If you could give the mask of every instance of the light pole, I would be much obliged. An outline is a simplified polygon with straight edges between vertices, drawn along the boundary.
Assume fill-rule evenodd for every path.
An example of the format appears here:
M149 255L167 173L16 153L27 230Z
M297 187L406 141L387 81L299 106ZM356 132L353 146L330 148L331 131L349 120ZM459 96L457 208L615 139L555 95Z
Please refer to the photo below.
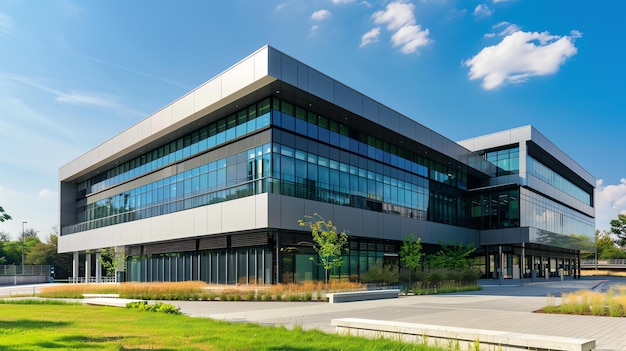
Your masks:
M23 221L22 224L22 239L21 237L22 244L21 261L22 271L22 275L24 275L24 224L28 223L25 221Z

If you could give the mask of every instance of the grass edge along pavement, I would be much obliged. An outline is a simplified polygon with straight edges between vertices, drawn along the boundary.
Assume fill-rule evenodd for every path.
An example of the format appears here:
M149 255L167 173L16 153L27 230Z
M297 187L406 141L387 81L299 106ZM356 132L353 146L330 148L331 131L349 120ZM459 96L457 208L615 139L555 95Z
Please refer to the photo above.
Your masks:
M396 340L377 338L373 340L355 336L347 336L323 332L318 330L303 330L300 326L290 330L285 327L266 326L250 323L233 323L205 318L193 318L183 315L159 313L147 313L130 309L111 307L74 304L16 301L8 300L0 301L11 308L0 308L0 350L46 350L51 348L83 350L101 349L108 350L143 349L166 350L205 350L209 349L248 350L275 350L282 349L313 350L405 350L440 351L446 349L430 347L423 344L407 343Z

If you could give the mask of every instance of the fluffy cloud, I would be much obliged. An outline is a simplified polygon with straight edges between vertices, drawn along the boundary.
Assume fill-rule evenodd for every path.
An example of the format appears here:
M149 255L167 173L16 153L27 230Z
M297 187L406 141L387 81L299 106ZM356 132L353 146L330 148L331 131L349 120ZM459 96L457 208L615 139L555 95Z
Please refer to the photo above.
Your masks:
M406 25L411 25L415 23L415 18L413 14L414 5L410 3L406 3L402 1L396 1L396 2L389 3L384 11L380 10L374 13L372 17L377 24L387 24L387 30L396 30Z
M617 215L621 213L626 215L626 178L622 178L619 184L613 185L604 185L604 183L601 179L597 181L595 193L596 223L596 227L601 230L606 230L610 228L610 221L617 218Z
M311 16L312 19L318 21L324 20L330 17L331 15L330 11L328 10L317 10L319 11L315 11Z
M9 16L2 13L0 13L0 33L7 35L11 34L14 28L14 23L13 19Z
M581 33L573 30L570 36L561 36L551 35L547 32L525 32L518 30L505 36L503 40L496 45L484 48L474 57L463 62L463 65L470 67L469 79L483 79L482 87L488 90L494 89L506 84L514 84L523 82L534 76L542 76L556 73L561 65L569 58L577 53L577 49L574 45L574 39L580 37ZM503 32L518 28L509 26Z
M398 29L392 36L392 41L395 47L401 47L401 51L406 54L409 54L417 51L417 48L427 45L429 41L428 37L429 31L428 29L424 30L423 31L419 25L406 25Z
M487 17L492 15L492 10L485 4L478 4L474 10L473 15L477 17Z
M361 38L361 42L360 47L362 47L378 41L378 40L380 33L380 27L376 27L371 30L363 35Z
M408 54L415 53L419 47L427 45L430 41L428 38L429 33L428 29L422 30L421 26L417 24L413 13L414 9L414 5L404 0L399 0L388 4L384 10L376 11L372 16L375 23L381 25L385 25L387 30L395 32L391 35L391 40L394 47L400 47L401 52ZM380 34L380 28L376 27L363 35L361 39L361 47L377 41Z

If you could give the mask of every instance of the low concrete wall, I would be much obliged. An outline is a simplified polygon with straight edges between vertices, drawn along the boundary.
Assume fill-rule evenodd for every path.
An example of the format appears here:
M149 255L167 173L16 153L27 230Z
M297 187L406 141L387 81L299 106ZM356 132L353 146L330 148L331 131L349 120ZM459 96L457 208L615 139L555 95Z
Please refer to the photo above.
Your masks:
M503 351L516 350L557 350L580 351L590 351L595 348L595 340L509 332L452 327L400 322L351 318L333 319L331 323L336 326L337 333L377 338L382 337L394 339L399 338L408 342L425 343L429 345L461 350L475 350L477 346L482 350L499 350Z
M398 298L400 291L399 289L388 289L384 290L375 290L363 291L345 292L325 294L328 299L329 303L336 303L358 301L381 299Z
M12 275L14 276L6 275L2 275L0 278L0 286L5 285L14 285L33 284L46 283L50 282L50 275Z

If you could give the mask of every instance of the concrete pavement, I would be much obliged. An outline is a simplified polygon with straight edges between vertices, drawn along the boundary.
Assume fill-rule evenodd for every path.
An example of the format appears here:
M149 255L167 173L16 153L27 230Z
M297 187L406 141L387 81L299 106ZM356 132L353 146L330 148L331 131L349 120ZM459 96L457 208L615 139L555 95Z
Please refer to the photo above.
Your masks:
M181 312L192 317L202 317L235 322L250 322L266 325L284 325L288 327L300 326L306 329L317 329L328 332L335 332L330 320L338 318L359 318L427 324L456 327L506 331L544 335L596 339L596 350L626 350L626 318L562 315L543 314L532 312L545 307L553 298L555 304L559 304L561 293L584 289L604 291L612 284L626 284L626 278L605 277L601 278L594 277L575 280L504 281L501 286L497 280L479 280L483 290L471 292L421 296L402 296L397 299L377 300L332 304L321 302L220 302L198 301L167 301L181 308ZM0 287L0 296L30 294L45 285Z
M595 339L597 350L626 350L626 318L561 315L534 313L548 304L548 294L554 295L555 304L559 303L561 293L583 289L600 289L607 284L616 283L616 278L605 278L609 281L599 279L529 282L509 282L499 286L497 281L481 281L484 290L474 292L421 296L402 296L398 299L376 300L334 304L311 302L196 302L184 301L169 302L180 307L182 312L192 317L204 317L235 322L252 322L264 325L284 325L288 327L300 326L306 329L316 328L328 332L335 332L330 320L337 318L361 318L479 329L496 330L545 335ZM617 282L626 283L626 280L617 279Z

